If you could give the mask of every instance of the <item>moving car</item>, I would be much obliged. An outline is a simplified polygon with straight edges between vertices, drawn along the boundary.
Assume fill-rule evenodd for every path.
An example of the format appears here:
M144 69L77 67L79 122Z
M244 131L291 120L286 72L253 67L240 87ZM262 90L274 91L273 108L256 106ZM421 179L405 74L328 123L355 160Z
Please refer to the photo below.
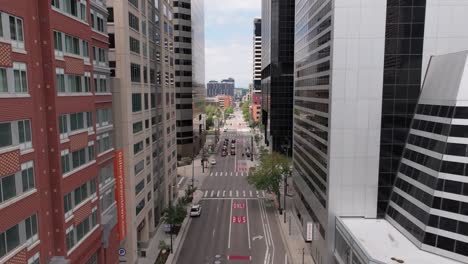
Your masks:
M197 204L196 205L192 205L191 207L190 214L191 217L200 216L201 214L201 205Z
M216 165L216 160L215 159L211 159L210 162L211 165Z
M235 144L231 144L231 149L235 149Z
M223 157L227 156L227 151L222 151L221 156Z
M224 132L227 132L228 130L227 126L225 129L224 127Z
M236 143L236 139L232 139L231 142L232 143Z
M236 153L235 149L231 149L231 150L230 154L233 155L237 154Z

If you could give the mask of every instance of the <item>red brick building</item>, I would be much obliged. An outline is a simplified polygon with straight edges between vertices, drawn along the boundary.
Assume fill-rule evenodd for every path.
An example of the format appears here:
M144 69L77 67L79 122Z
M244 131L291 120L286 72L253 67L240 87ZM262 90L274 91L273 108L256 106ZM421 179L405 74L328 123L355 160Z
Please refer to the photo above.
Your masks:
M251 104L249 107L250 112L252 115L253 120L256 122L260 122L261 120L261 95L259 94L255 94L255 92L252 96Z
M117 263L118 240L114 191L113 161L114 153L113 143L112 98L109 82L109 70L107 54L109 43L106 29L107 11L105 4L99 0L55 0L49 1L13 0L0 0L0 263Z

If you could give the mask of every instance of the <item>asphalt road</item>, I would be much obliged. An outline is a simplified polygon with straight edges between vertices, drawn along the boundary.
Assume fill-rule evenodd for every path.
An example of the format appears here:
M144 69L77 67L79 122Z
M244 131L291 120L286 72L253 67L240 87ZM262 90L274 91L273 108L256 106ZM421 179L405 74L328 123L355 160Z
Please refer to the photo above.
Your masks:
M240 112L235 111L236 118L228 120L228 124L232 123L228 131L223 133L219 142L216 158L217 164L213 166L210 175L205 178L200 189L203 193L203 197L200 203L202 207L201 217L193 218L191 222L177 262L181 264L211 264L234 263L281 264L287 263L285 247L281 238L274 213L275 208L273 203L265 192L258 191L247 183L248 168L251 163L242 154L250 143L251 134L243 126ZM236 155L229 155L221 158L221 149L222 143L227 136L231 140L236 138Z

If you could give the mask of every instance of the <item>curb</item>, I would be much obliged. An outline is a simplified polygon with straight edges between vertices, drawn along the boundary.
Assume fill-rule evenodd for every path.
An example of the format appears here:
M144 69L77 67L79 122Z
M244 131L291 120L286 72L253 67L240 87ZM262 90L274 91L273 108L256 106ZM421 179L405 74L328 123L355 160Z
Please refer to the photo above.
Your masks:
M290 263L293 263L293 259L291 254L291 250L287 238L286 240L286 235L284 229L283 229L281 221L280 216L277 210L275 210L275 219L277 223L279 228L280 228L280 235L282 239L282 240L285 245L287 249L287 252ZM285 213L286 211L282 212Z
M175 248L174 253L169 255L168 259L166 260L166 264L176 264L177 262L178 257L179 257L182 244L182 243L185 239L187 232L189 224L190 226L191 220L190 216L187 216L187 220L186 218L182 224L181 229L179 233L180 235L176 237L175 241L174 242Z

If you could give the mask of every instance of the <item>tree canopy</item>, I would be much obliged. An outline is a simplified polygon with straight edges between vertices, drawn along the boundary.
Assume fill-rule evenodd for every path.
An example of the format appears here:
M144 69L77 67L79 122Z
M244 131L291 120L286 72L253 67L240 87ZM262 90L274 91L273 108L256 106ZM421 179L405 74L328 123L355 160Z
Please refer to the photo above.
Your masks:
M249 175L247 178L248 183L254 186L258 189L267 191L273 193L277 196L279 202L280 189L280 185L284 175L285 176L288 177L290 169L290 160L285 156L281 154L276 152L271 153L263 153L260 157L260 164L255 168L251 168Z

